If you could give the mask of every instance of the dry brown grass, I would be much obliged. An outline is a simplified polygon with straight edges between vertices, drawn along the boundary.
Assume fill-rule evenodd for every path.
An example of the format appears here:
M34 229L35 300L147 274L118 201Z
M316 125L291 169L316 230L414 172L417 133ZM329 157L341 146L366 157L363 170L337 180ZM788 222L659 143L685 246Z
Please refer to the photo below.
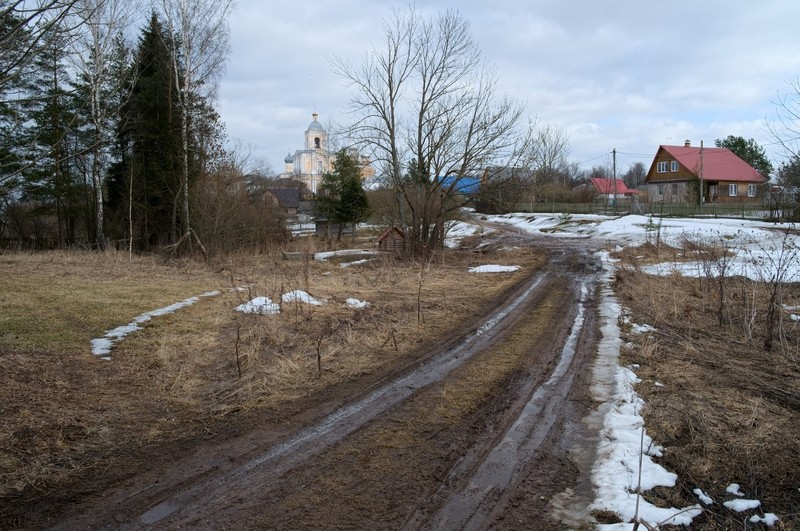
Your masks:
M727 485L739 482L747 497L761 500L763 511L779 514L784 529L800 529L800 492L798 486L800 462L800 367L797 347L798 329L784 328L785 348L764 351L759 313L750 332L745 325L750 310L762 308L765 300L764 287L742 279L730 279L728 317L720 327L713 283L707 280L689 279L678 276L656 277L645 275L631 267L618 272L615 289L635 322L653 325L657 331L644 334L625 333L630 345L623 353L622 364L639 364L637 373L643 381L636 388L647 404L644 414L649 433L667 449L661 462L680 477L678 489L657 489L652 496L657 503L684 506L698 502L691 490L701 488L718 502L692 525L692 529L742 529L743 516L727 510L720 503L732 497L724 493ZM740 288L746 284L748 297L755 297L755 303L744 304ZM791 294L797 287L786 286Z
M261 409L279 412L294 401L412 360L413 353L436 338L453 333L485 304L519 279L521 275L467 275L467 268L482 262L521 264L527 272L543 263L542 257L530 252L491 257L454 252L425 266L384 258L344 269L334 262L288 261L275 252L257 256L229 257L210 266L139 258L129 261L125 255L80 253L0 254L0 516L0 524L24 524L19 515L39 500L64 500L80 493L98 490L137 470L158 448L169 448L174 442L222 435L221 425L243 411ZM213 289L223 293L148 323L144 329L127 337L113 348L110 363L90 355L89 340L146 312ZM326 302L322 307L286 303L278 316L251 316L232 311L235 306L256 294L279 300L282 293L299 288ZM371 302L367 309L355 310L343 305L347 297ZM322 372L318 373L317 346L320 352ZM246 292L228 289L247 286Z

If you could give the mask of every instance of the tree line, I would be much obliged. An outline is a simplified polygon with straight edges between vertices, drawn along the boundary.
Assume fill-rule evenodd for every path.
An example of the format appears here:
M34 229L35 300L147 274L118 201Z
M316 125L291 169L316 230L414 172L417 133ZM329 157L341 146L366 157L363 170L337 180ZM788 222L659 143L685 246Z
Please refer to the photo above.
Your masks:
M228 54L228 19L233 6L233 0L155 0L148 6L124 0L15 0L0 8L0 203L0 237L43 240L62 249L80 242L102 250L111 242L132 252L168 249L181 252L208 251L204 241L213 246L264 242L282 233L279 225L263 213L271 208L263 200L263 190L244 175L241 155L228 147L225 129L214 107L215 91ZM143 24L138 14L150 11L134 43L125 38L134 24Z
M110 241L133 252L163 249L186 252L252 244L280 237L282 231L263 199L263 184L245 175L240 154L228 148L224 125L214 107L215 92L228 52L228 21L234 0L150 0L149 15L134 43L125 38L144 6L126 0L11 0L0 9L0 237L50 239L63 248L82 241L102 250ZM485 59L470 32L469 23L452 9L429 17L411 7L396 10L383 22L381 43L372 46L359 63L334 56L332 69L350 85L352 122L343 134L347 144L369 154L385 186L372 210L385 221L405 227L414 256L427 256L442 245L447 223L470 201L477 201L485 210L503 211L525 202L576 200L576 186L593 177L612 177L606 166L584 170L568 160L571 145L564 131L530 117L524 105L498 91L498 74ZM317 201L323 215L349 224L363 217L368 208L354 188L345 159L338 159ZM798 85L793 93L781 100L775 131L793 157L777 171L782 181L793 182L800 150L795 149ZM756 158L747 161L767 175L772 169L759 146L738 137L728 137L717 144ZM640 185L647 170L638 162L619 176L632 188Z

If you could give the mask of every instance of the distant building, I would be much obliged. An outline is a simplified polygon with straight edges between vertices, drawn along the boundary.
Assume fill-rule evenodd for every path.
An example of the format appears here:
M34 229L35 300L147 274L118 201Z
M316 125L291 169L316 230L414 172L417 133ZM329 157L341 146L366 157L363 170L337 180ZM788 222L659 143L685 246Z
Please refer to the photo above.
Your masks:
M318 120L318 115L315 111L312 115L312 121L305 132L305 144L304 149L296 150L293 155L289 153L284 160L285 165L284 171L277 176L283 179L294 179L304 183L309 192L316 194L321 183L323 175L331 171L333 162L335 158L335 153L330 152L328 146L328 132ZM351 155L359 161L362 169L362 179L374 178L375 172L371 165L368 157L358 154L357 150L351 148Z
M697 202L699 198L705 203L746 203L757 204L761 202L761 192L767 180L756 170L729 150L721 148L692 147L688 139L683 146L660 145L658 149L645 179L648 195L654 201L671 203Z
M594 177L590 179L590 183L599 196L610 199L620 199L633 196L638 195L638 191L629 189L624 182L620 179L598 178Z

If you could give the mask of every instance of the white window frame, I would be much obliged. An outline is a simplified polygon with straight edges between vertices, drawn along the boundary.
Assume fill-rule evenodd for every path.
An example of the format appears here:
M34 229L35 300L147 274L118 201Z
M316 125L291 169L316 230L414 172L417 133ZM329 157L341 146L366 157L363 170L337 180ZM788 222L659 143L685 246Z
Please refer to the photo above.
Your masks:
M666 161L661 161L657 163L657 173L667 173L668 171L668 162Z
M657 197L663 197L665 194L666 185L662 184L658 184L657 187Z
M738 195L738 187L737 183L729 183L728 188L728 193L729 197L737 197Z
M671 161L671 172L678 172L679 170L679 166L678 161Z
M758 188L756 184L748 184L747 193L748 197L752 198L757 197L757 188Z

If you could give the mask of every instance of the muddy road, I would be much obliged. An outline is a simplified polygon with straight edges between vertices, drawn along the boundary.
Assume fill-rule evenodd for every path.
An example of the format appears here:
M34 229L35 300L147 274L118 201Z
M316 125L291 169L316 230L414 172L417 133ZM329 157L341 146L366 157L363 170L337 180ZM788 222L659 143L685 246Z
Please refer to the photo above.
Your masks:
M58 529L223 528L291 529L573 529L552 516L554 496L567 491L590 500L591 490L585 465L593 456L575 455L575 447L591 448L591 435L583 420L592 407L588 382L599 335L596 319L600 264L586 242L545 242L551 254L547 266L522 282L504 302L459 337L450 339L415 365L355 393L339 404L319 403L297 418L186 456L164 470L154 470L86 503L54 528ZM542 244L524 235L505 234L509 244Z

